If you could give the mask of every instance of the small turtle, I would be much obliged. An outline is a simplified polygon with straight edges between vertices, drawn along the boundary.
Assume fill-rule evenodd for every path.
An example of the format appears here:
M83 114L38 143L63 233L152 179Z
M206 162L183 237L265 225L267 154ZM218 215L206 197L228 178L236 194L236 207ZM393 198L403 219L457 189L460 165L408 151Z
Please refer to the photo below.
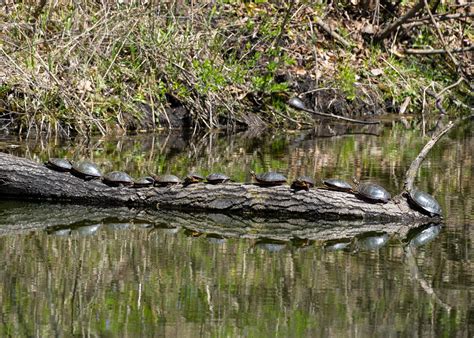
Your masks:
M190 173L185 177L184 181L184 185L188 185L202 182L204 179L205 178L201 175L197 173Z
M251 171L250 173L255 180L256 180L259 185L266 186L276 186L284 184L287 182L287 178L283 175L279 173L275 172L268 172L260 174L256 174L255 172Z
M363 183L358 185L356 189L356 195L361 198L368 201L377 203L375 202L387 203L391 198L391 194L382 187L376 184L372 183Z
M102 175L100 171L97 166L93 163L86 161L80 161L82 162L77 162L73 164L71 169L71 173L77 176L86 180L97 179L99 179Z
M309 191L309 189L315 186L315 182L314 181L311 177L305 176L299 176L297 179L292 182L291 188L295 190L304 190Z
M349 183L343 180L337 179L323 179L322 182L327 189L346 192L350 192L354 189L353 188Z
M220 173L212 173L206 177L207 182L211 184L216 184L225 183L231 180L230 179L230 178L224 174Z
M58 158L50 158L45 164L47 167L53 170L63 172L67 172L71 170L72 169L72 165L70 161L66 159Z
M106 184L110 186L118 187L127 186L131 186L134 184L134 180L127 173L120 171L113 171L108 173L103 176L102 181Z
M154 178L150 176L143 176L145 177L141 177L135 180L133 186L135 188L140 188L153 186L155 182Z
M418 210L432 217L441 215L442 210L440 206L436 200L429 194L419 190L415 189L408 193L408 200L410 204Z
M153 177L155 181L155 185L158 186L163 187L175 185L181 183L181 181L177 176L169 174L167 174L157 177Z

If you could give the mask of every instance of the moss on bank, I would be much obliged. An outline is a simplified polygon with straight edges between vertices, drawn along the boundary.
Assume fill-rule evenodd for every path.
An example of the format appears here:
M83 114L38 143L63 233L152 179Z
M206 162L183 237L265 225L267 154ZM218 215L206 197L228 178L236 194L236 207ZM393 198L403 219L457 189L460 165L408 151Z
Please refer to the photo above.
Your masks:
M444 55L428 57L402 56L392 52L396 43L417 45L436 42L436 37L422 26L413 37L408 36L391 41L392 45L386 47L372 43L369 29L373 15L357 11L358 7L341 2L335 7L317 4L312 1L294 1L278 4L266 1L245 2L235 1L200 2L194 5L178 4L155 4L141 5L135 1L105 5L90 1L78 3L68 0L52 4L32 5L27 1L18 1L0 8L0 43L0 127L23 132L47 132L53 134L89 133L97 132L105 134L130 130L149 130L162 127L239 128L267 125L295 128L311 122L312 116L288 108L285 103L289 96L300 94L312 106L321 111L345 115L368 115L399 111L400 104L410 102L408 110L418 115L425 107L423 103L427 92L436 92L456 81L458 74ZM472 104L467 85L462 84L451 90L452 102L463 108ZM340 35L350 46L344 46L317 26L319 18L337 29ZM393 16L382 12L379 19L389 21ZM465 36L472 39L472 27L466 27Z

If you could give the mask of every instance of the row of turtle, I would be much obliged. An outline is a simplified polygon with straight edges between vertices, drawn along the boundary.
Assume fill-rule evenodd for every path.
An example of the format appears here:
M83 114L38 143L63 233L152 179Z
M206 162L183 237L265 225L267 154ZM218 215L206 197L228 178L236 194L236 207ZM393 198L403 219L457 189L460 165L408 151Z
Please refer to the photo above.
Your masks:
M97 166L93 163L86 161L81 161L73 163L66 159L58 158L50 158L45 164L47 167L57 171L70 172L74 175L87 180L94 179L101 179L106 184L110 186L127 186L137 188L156 186L164 187L179 184L188 185L205 181L211 184L220 184L232 181L229 177L221 173L213 173L205 177L199 174L195 173L188 174L183 181L175 175L167 174L159 176L153 175L149 176L145 176L135 180L125 172L119 171L113 171L103 175ZM325 188L349 193L353 193L362 199L374 203L387 203L391 198L390 193L378 184L372 183L361 183L355 182L355 187L343 180L337 179L323 179L322 182ZM441 208L436 200L431 195L419 190L415 189L407 193L408 200L414 208L431 216L441 215ZM257 185L266 186L279 186L287 183L287 178L282 174L275 172L269 172L257 174L251 170L251 174ZM316 185L313 178L306 176L301 176L292 182L291 187L294 191L303 190L308 190Z

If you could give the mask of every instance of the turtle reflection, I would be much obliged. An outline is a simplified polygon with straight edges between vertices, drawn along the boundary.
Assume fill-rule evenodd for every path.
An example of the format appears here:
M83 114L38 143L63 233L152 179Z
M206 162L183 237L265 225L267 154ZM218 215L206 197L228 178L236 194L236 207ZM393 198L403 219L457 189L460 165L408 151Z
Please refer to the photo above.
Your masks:
M254 246L266 251L273 252L277 252L281 251L286 248L287 244L287 242L275 240L270 240L264 239L266 240L260 240L256 242Z
M439 234L441 232L442 226L441 224L431 224L426 227L421 227L410 231L407 237L408 241L408 245L416 248L425 245L435 239Z
M346 239L341 239L331 240L324 243L324 250L329 252L340 251L350 251L351 239L345 238Z
M383 233L381 234L369 234L365 235L362 237L358 237L356 242L355 245L355 250L358 251L370 251L377 250L386 245L389 239L389 235L387 233Z
M82 226L75 229L75 232L80 235L83 236L87 236L95 234L99 229L101 226L101 224L94 224L92 225Z

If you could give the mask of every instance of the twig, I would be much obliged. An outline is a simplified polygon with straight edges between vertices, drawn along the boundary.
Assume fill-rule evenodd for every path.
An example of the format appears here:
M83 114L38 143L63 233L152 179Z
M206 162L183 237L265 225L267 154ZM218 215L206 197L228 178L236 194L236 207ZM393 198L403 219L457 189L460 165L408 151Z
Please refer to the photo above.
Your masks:
M419 10L420 11L423 8L424 4L424 0L420 0L404 15L398 19L379 33L377 33L374 37L374 41L379 42L383 40L387 37L400 26L406 22L409 19L415 16Z
M436 54L457 53L461 53L470 51L474 50L474 46L469 46L469 47L450 49L452 50L440 49L407 49L402 52L405 54L411 54L426 55Z
M432 137L426 144L415 159L411 164L405 175L404 190L410 192L413 188L414 180L420 166L423 161L429 152L441 137L449 131L455 124L454 122L450 121L447 126L434 135Z
M430 17L432 22L435 27L438 37L442 43L445 48L446 52L449 56L456 68L460 67L459 66L459 62L458 61L450 51L449 52L448 46L441 32L438 24L435 18L434 18L427 0L424 0L425 7Z
M366 121L348 118L342 116L331 114L318 112L314 110L309 109L305 107L300 106L296 106L290 103L290 104L293 108L297 109L316 115L330 118L349 122L359 124L378 124L382 122L380 121Z
M348 42L341 36L337 33L319 17L316 17L315 23L322 29L332 37L343 45L348 48L352 45Z
M444 14L432 15L439 21L443 21L461 19L465 18L474 17L474 13L457 13L455 14ZM430 20L430 16L426 16L418 19L409 20L409 22L401 26L405 29L413 27L427 24Z

